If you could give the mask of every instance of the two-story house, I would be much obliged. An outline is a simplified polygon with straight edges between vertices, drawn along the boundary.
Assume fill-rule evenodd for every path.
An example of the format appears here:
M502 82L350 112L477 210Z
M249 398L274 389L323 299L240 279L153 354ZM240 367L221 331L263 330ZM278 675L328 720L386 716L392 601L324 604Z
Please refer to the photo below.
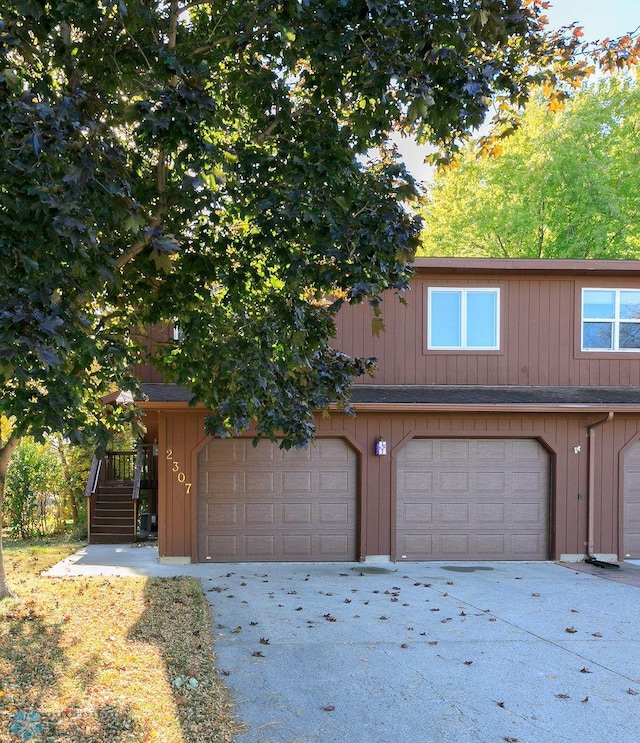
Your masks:
M640 265L632 261L418 259L406 306L390 294L383 306L385 333L372 335L370 307L345 308L339 315L335 346L349 354L378 357L377 377L354 382L355 418L338 411L317 420L317 441L306 450L283 451L266 440L253 447L251 436L222 440L204 436L205 409L187 406L188 395L147 372L143 385L149 440L157 440L159 454L157 512L159 554L166 561L536 560L597 558L606 562L640 556Z

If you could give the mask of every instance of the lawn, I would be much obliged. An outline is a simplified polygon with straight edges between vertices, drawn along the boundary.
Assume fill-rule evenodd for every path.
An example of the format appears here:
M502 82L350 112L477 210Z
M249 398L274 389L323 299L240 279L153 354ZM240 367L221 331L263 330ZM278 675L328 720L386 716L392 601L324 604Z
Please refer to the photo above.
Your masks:
M73 743L226 743L241 730L233 720L231 700L215 667L209 606L196 579L94 578L44 578L40 573L82 545L70 542L21 542L5 540L5 565L11 587L18 597L0 601L0 743L28 740Z

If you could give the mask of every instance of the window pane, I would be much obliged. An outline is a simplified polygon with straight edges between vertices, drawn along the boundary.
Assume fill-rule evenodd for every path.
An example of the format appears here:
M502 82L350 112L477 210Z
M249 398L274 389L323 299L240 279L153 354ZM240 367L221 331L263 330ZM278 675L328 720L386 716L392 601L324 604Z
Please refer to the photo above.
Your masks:
M615 291L597 290L585 290L583 297L583 318L603 319L614 318L615 314Z
M468 291L467 296L467 348L497 348L497 309L496 304L497 297L495 292L486 292Z
M630 349L636 349L640 348L640 324L636 323L620 323L619 332L619 348Z
M461 293L453 291L431 291L430 333L430 347L461 347Z
M613 329L613 323L588 322L583 324L583 349L612 349Z
M640 292L636 291L620 291L620 319L635 319L640 320Z

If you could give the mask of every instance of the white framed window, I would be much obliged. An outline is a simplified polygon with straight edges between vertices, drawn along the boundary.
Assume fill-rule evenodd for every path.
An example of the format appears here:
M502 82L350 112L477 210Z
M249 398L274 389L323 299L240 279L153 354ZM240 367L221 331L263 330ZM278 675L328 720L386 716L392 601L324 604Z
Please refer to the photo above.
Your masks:
M500 290L496 288L459 288L429 287L428 295L427 349L432 350L499 350L500 346L499 330L500 326Z
M626 352L640 351L640 289L616 289L582 288L582 314L581 318L582 338L581 345L582 351L603 351Z

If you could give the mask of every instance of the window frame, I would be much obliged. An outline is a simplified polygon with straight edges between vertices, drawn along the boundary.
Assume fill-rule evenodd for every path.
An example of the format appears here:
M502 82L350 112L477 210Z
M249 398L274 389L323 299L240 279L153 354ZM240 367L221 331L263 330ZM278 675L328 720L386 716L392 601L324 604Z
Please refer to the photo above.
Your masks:
M501 351L501 314L500 287L494 286L427 286L426 326L426 352L451 352L478 353L497 352ZM443 345L434 345L432 341L432 297L433 293L454 293L460 295L460 345L447 346ZM487 346L468 346L467 298L469 293L484 293L493 295L495 303L494 322L495 345Z
M582 286L580 296L579 330L580 348L580 353L592 355L597 353L608 354L619 354L640 353L640 346L633 348L620 348L620 325L626 323L640 326L640 318L636 320L620 317L620 296L624 292L640 293L640 288L611 286ZM614 318L585 318L585 292L598 292L614 292ZM584 332L586 323L611 323L613 327L611 348L585 346L584 339Z

